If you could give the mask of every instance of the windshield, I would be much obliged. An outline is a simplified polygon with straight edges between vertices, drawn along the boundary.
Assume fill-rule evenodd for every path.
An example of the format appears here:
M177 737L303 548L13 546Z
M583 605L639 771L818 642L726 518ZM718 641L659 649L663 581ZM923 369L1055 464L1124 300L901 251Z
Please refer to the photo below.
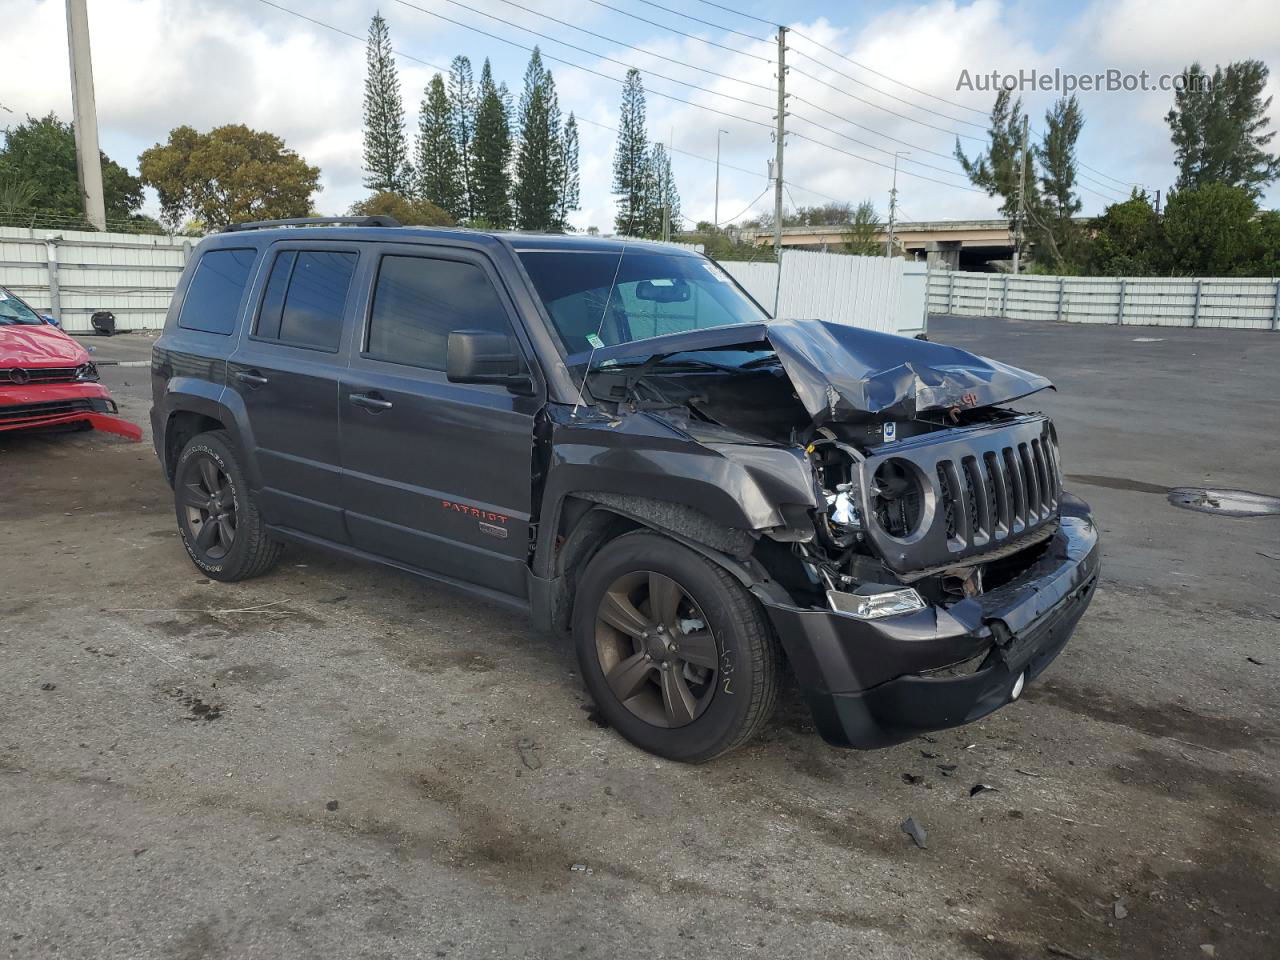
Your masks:
M715 263L700 257L626 250L620 258L616 252L526 251L518 253L569 355L601 347L704 328L760 323L768 318Z
M0 325L27 324L39 325L45 323L42 319L21 301L17 299L2 288L0 288Z

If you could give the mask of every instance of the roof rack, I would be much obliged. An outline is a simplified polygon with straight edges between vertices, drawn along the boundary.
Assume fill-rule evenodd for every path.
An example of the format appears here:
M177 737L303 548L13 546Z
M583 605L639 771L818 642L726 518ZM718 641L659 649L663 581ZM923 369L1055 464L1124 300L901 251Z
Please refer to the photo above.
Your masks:
M391 216L385 215L371 215L369 216L323 217L314 217L268 220L232 224L224 228L222 232L234 232L290 226L340 225L374 227L401 227L401 223Z

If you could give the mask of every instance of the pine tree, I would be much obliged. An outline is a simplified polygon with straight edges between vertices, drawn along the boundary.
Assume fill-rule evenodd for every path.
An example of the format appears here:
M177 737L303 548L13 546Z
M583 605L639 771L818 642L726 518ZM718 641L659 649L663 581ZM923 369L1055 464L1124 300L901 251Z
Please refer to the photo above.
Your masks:
M1029 208L1029 235L1036 249L1037 259L1047 263L1055 274L1069 272L1083 255L1083 232L1072 218L1082 210L1082 203L1076 192L1076 144L1084 124L1084 119L1075 95L1058 100L1045 115L1045 131L1040 145L1033 150L1041 169L1039 180L1041 189L1035 206Z
M652 238L664 238L664 220L671 233L675 231L681 216L679 195L676 187L669 154L663 144L655 143L650 153L648 182L650 191L645 205L647 212L645 230L645 235Z
M646 202L649 192L650 169L648 140L646 129L644 90L639 70L633 67L627 73L623 91L620 114L618 139L613 164L613 192L617 197L616 203L615 232L622 235L634 235L645 228Z
M407 196L411 191L412 174L408 161L403 108L398 77L388 28L385 19L377 12L371 21L367 46L367 72L365 84L363 165L366 173L364 185L373 191L392 191Z
M1211 78L1204 73L1199 63L1193 63L1184 73L1184 88L1175 92L1175 105L1166 116L1171 132L1179 172L1176 187L1180 189L1218 183L1242 187L1257 199L1266 187L1280 176L1280 157L1269 154L1265 148L1275 136L1275 131L1264 132L1270 121L1267 116L1273 98L1262 96L1270 73L1262 61L1248 60L1228 64L1226 68L1216 67Z
M579 140L578 128L576 118L571 111L565 124L560 141L560 162L561 178L559 192L559 201L555 227L558 232L565 232L571 229L568 222L569 213L580 209Z
M472 216L492 229L508 229L512 223L509 170L511 159L511 142L509 108L503 96L505 88L495 87L490 64L486 58L480 77L472 157Z
M444 210L456 220L464 216L464 199L458 173L460 166L451 106L442 77L435 73L430 82L421 105L416 151L418 197L434 204Z
M543 65L539 49L535 47L525 74L525 84L518 109L519 139L515 165L516 181L513 198L516 227L523 230L551 230L557 217L560 180L560 113L553 79Z
M448 88L448 95L451 112L452 135L455 142L462 199L462 216L469 217L475 216L473 192L473 143L475 135L477 105L475 88L470 60L464 56L455 56L450 65Z

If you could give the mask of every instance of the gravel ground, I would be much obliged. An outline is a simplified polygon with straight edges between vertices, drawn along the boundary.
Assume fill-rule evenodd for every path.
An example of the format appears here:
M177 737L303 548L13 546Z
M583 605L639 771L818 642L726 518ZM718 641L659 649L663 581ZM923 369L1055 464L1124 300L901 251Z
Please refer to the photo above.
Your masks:
M1026 403L1056 416L1074 491L1092 502L1107 540L1103 588L1065 653L1020 702L970 727L869 754L831 750L818 739L793 692L758 742L707 767L684 767L645 756L593 721L570 651L508 613L397 573L295 548L272 575L237 586L208 582L187 560L176 535L170 500L150 448L91 434L0 439L0 957L578 957L1147 958L1268 958L1280 955L1280 845L1277 841L1280 518L1230 519L1170 507L1165 487L1206 483L1280 494L1280 460L1270 400L1280 389L1280 336L939 320L931 335L1049 374L1061 391ZM146 370L118 367L104 373L128 415L146 422ZM898 827L909 814L928 830L928 849L918 849Z

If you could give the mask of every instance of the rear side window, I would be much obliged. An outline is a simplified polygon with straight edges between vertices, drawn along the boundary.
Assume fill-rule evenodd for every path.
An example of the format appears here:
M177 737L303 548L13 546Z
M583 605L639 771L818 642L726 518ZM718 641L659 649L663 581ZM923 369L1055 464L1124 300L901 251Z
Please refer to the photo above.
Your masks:
M481 330L510 333L511 329L507 314L489 277L481 267L471 263L418 257L388 256L381 260L371 313L365 355L375 359L437 370L445 370L448 336L454 330Z
M334 352L340 344L345 304L358 257L356 253L325 251L283 251L276 256L267 284L254 334L258 338L278 341L289 345Z
M252 248L211 250L201 255L184 300L178 322L180 328L229 336L234 330L240 305L257 251Z

